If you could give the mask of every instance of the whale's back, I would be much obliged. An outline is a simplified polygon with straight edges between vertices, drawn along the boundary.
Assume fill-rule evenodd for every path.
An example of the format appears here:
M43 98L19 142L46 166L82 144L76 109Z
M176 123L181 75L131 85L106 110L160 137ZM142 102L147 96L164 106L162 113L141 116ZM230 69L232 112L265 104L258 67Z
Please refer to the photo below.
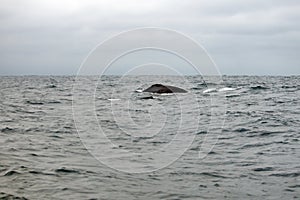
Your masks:
M159 84L155 84L151 86L143 91L143 92L160 93L186 93L187 91L181 88L175 87L176 86L171 86Z

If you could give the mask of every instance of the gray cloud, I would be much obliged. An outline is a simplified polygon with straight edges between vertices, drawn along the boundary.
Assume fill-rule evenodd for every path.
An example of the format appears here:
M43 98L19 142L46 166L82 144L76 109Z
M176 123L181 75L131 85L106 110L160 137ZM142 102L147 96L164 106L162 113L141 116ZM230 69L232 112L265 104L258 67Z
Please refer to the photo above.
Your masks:
M284 1L280 0L252 0L238 1L230 0L226 1L220 0L189 0L185 1L173 0L159 0L155 1L135 0L126 0L120 1L116 0L90 1L70 0L64 1L52 0L39 1L29 0L25 1L9 0L3 0L0 9L0 74L75 74L78 68L91 49L99 43L112 35L128 29L146 26L151 26L174 29L187 34L195 39L205 47L218 65L223 74L300 74L300 60L297 54L300 50L300 2L291 0Z

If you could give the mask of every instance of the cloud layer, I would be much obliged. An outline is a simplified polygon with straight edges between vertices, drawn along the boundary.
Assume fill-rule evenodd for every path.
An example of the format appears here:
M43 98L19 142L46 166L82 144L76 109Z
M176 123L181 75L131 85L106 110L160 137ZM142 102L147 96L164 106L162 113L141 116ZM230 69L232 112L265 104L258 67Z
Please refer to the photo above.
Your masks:
M226 0L189 0L185 1L173 0L156 0L152 1L140 0L111 0L91 1L69 0L60 1L56 0L32 1L2 0L0 8L0 75L37 74L75 74L82 61L95 46L112 35L132 28L153 26L177 30L192 37L205 47L217 64L223 74L253 74L262 75L266 74L277 75L300 74L300 60L298 56L300 49L300 3L296 0L289 0L285 1L279 0L248 0L242 1Z

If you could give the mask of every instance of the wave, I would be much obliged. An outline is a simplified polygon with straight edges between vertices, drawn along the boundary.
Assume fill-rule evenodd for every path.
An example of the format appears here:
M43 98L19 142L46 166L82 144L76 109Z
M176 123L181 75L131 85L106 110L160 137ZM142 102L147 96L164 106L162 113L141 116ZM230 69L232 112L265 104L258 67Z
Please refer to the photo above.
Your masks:
M235 132L247 132L252 130L245 128L244 128L238 128L233 131Z
M265 86L258 85L256 86L251 86L250 88L253 90L264 90L269 89L269 88Z
M253 169L253 171L258 172L269 171L273 171L273 167L261 167Z
M239 97L241 96L238 94L229 94L231 95L226 95L226 98L230 98Z
M6 172L5 171L4 176L10 176L20 174L20 172L14 170L10 170Z
M56 88L57 86L53 84L49 85L48 85L44 88Z
M296 177L300 176L300 172L291 172L287 173L284 172L280 173L274 173L269 176L283 177Z
M46 104L61 104L63 102L55 100L51 100L46 102L48 103Z
M1 132L5 132L3 133L7 132L11 132L15 129L8 127L4 127L6 128L2 128L0 131Z
M280 87L284 89L296 88L298 87L293 85L293 86L288 85L284 85Z
M39 171L32 170L28 172L31 174L43 175L52 176L56 176L56 174L52 173L47 173Z
M40 101L36 101L28 100L26 102L27 104L36 105L43 105L44 103Z
M27 198L13 195L12 194L8 194L3 192L0 192L0 199L7 200L14 199L23 200L27 200Z
M64 168L65 167L57 169L56 168L55 172L60 173L78 173L76 174L81 173L77 170Z

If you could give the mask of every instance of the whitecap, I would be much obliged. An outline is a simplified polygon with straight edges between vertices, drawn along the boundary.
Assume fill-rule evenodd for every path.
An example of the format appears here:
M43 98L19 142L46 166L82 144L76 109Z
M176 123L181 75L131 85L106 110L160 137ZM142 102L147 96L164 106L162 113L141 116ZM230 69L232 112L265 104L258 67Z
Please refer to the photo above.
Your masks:
M226 91L231 91L236 90L236 88L232 88L226 87L224 88L222 88L217 91L221 92Z
M119 101L121 99L107 99L110 101Z
M205 90L204 89L203 93L208 93L217 91L217 89L215 88L210 88Z
M144 91L142 89L138 89L134 92L141 93Z
M170 96L175 94L173 93L162 93L158 95L162 96Z

